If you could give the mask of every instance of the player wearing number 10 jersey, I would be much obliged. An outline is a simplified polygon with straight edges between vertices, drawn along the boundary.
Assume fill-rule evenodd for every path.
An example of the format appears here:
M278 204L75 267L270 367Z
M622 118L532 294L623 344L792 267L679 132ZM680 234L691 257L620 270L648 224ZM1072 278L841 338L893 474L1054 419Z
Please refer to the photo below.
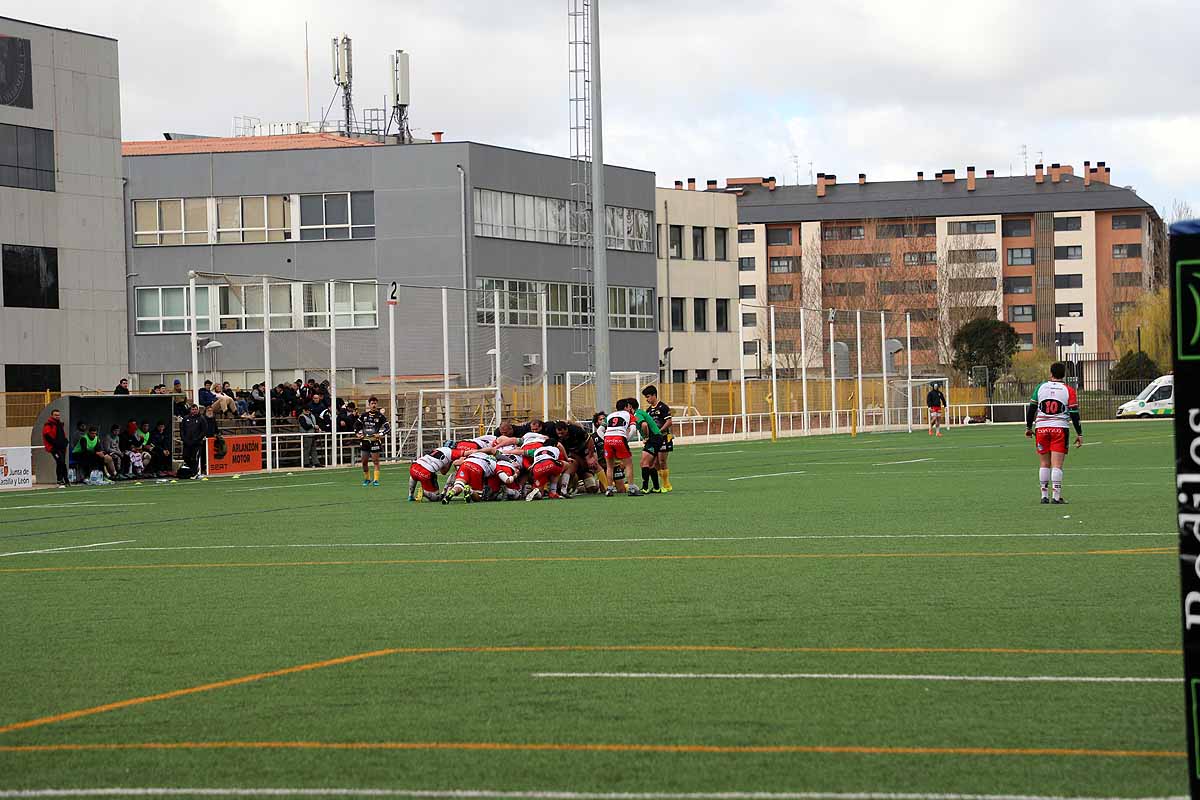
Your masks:
M1026 411L1027 437L1035 437L1036 448L1039 458L1039 480L1041 492L1041 503L1065 504L1062 495L1063 467L1068 450L1068 428L1073 426L1076 432L1075 446L1080 447L1083 443L1080 414L1076 390L1062 382L1066 372L1064 363L1055 363L1050 366L1051 379L1040 384L1035 390ZM1052 485L1053 498L1049 497Z

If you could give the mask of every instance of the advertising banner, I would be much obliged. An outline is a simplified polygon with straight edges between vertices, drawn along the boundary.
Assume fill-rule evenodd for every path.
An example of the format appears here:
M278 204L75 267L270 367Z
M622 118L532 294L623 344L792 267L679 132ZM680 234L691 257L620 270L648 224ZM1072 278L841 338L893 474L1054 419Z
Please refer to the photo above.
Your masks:
M30 40L22 38L0 35L0 105L5 105L33 109L33 73L30 55Z
M19 489L32 489L34 484L33 479L31 452L29 448L21 447L19 448L0 448L0 491Z
M218 439L208 439L207 444L208 465L207 474L214 475L255 472L262 471L263 459L262 436L229 436Z

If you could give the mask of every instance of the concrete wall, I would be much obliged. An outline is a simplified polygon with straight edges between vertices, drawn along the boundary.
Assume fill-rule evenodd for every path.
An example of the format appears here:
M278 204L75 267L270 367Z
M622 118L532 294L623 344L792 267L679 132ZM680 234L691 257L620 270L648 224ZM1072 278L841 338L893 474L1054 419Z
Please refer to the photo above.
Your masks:
M30 39L33 85L33 109L0 105L0 123L55 130L55 192L0 187L0 239L1 243L55 247L58 251L59 310L3 307L3 289L0 285L0 364L56 364L61 366L61 389L71 391L83 386L111 389L127 370L128 361L125 332L125 262L121 192L118 53L116 40L0 18L0 35ZM0 368L0 391L6 389Z
M176 286L186 284L188 270L273 275L301 280L374 279L429 289L401 287L397 316L397 374L406 375L442 373L441 287L462 287L462 231L459 164L466 170L468 286L474 288L476 276L572 281L570 246L473 236L471 195L473 187L570 198L571 161L467 142L316 150L125 157L129 199L373 190L377 238L367 240L133 247L131 234L126 239L134 286ZM448 292L451 373L463 376L469 369L472 385L483 385L490 377L493 328L475 324L475 294L471 292L466 311L471 360L464 363L464 294ZM338 366L370 374L388 372L387 310L380 296L378 330L338 330ZM141 374L190 370L190 343L187 334L132 335L132 370ZM272 368L282 371L328 367L329 331L271 333ZM647 209L653 206L653 175L641 171L607 167L608 204ZM221 331L218 367L223 370L261 370L262 332ZM613 333L613 369L655 369L655 335L649 331ZM653 255L608 251L611 285L654 286ZM502 328L505 380L520 380L520 353L540 352L540 334L536 329ZM573 332L554 328L549 333L550 372L587 368L582 357L573 355Z

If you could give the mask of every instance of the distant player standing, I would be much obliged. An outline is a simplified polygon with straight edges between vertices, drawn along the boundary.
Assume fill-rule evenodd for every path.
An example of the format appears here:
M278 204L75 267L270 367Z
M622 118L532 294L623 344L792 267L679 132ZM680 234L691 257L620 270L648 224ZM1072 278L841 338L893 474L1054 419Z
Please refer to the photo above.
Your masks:
M1081 422L1076 390L1062 382L1066 372L1064 363L1055 363L1050 366L1051 379L1040 384L1035 390L1026 411L1027 437L1034 437L1039 458L1039 478L1042 504L1065 504L1062 494L1063 467L1068 450L1068 427L1073 426L1076 432L1075 447L1083 445ZM1051 485L1053 497L1049 496Z
M927 405L929 413L929 435L942 436L941 428L943 412L947 405L947 401L938 384L931 384L931 388L927 395Z
M661 491L668 493L673 490L668 467L668 458L673 449L673 438L671 409L669 405L659 400L656 386L648 386L641 392L647 403L646 411L655 422L661 433L661 438L657 445L657 454L654 465L657 471L657 476L661 481Z
M363 486L380 486L380 460L384 435L389 431L389 424L386 416L379 409L378 401L374 396L368 399L368 411L358 418L355 427L355 432L359 435L360 441L361 462L364 476ZM372 481L369 466L373 462L374 476Z

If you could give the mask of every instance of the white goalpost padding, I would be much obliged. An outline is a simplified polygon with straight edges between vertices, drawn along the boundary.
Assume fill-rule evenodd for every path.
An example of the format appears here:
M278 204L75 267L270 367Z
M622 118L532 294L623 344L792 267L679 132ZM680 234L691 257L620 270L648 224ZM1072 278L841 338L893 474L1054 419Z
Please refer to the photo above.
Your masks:
M440 411L440 424L428 431L431 436L437 430L443 435L441 441L451 441L461 438L473 438L481 434L481 430L495 429L502 421L502 404L500 387L487 387L440 389L418 389L418 405L415 425L416 451L418 456L425 452L426 428L426 399L430 401L436 411Z
M575 412L582 409L578 404L573 402L573 393L583 387L595 385L595 372L587 371L568 371L564 373L565 387L565 415L568 420L577 420ZM609 372L611 383L616 384L632 384L634 388L634 396L640 397L642 388L655 382L657 376L651 372L625 371ZM608 412L612 409L602 409Z

